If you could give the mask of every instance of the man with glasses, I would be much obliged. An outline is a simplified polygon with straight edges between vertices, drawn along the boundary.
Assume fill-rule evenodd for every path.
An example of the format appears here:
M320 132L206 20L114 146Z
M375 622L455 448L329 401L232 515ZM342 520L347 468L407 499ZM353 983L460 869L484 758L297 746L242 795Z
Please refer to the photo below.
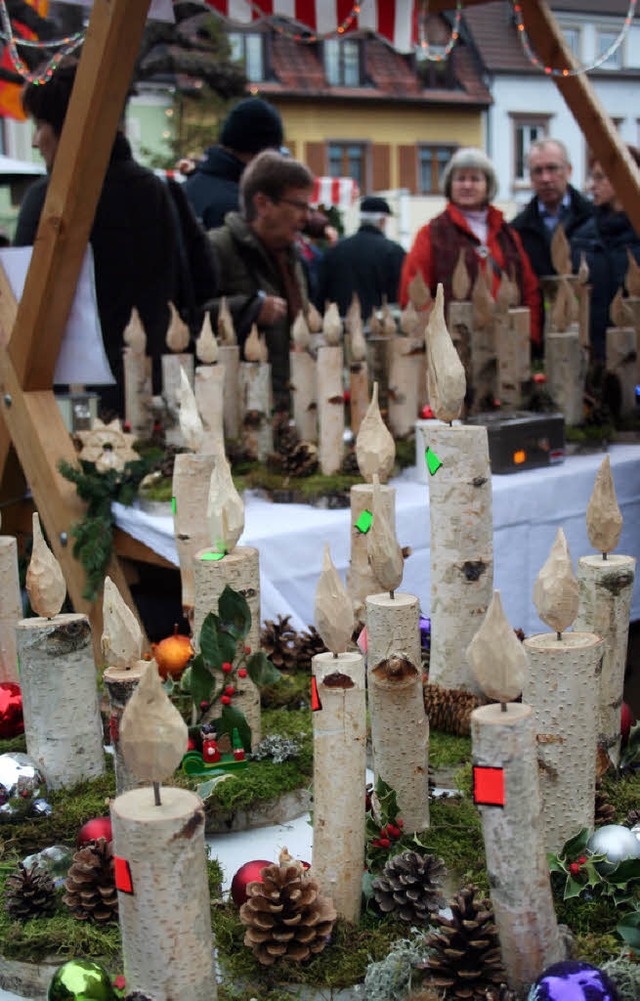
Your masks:
M290 328L300 310L308 310L308 290L306 273L296 249L296 239L308 220L315 176L302 163L274 151L263 151L251 162L243 174L240 187L241 212L227 212L224 225L208 232L219 266L219 297L225 296L232 316L239 344L243 345L254 323L265 334L272 371L274 405L277 410L289 410L289 360ZM214 310L219 309L221 298L213 302Z

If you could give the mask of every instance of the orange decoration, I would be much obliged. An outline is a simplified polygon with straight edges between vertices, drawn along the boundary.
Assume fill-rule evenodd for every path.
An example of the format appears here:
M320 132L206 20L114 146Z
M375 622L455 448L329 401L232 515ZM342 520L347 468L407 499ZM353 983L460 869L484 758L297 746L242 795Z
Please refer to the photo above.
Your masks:
M174 635L165 638L159 644L152 644L153 656L158 666L160 675L163 679L168 676L177 677L183 672L194 653L189 636L178 634L178 626L174 625Z

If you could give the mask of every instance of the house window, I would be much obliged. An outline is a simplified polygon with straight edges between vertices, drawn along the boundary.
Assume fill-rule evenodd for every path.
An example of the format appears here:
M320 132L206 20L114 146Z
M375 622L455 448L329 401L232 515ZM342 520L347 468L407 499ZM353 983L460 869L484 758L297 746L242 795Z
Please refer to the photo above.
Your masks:
M435 194L440 193L442 175L445 168L456 148L455 146L418 146L418 193L423 194Z
M355 87L360 86L362 79L360 49L358 41L349 39L329 39L324 42L324 66L327 83L332 86Z
M567 46L576 60L580 61L581 57L581 36L580 29L575 27L563 27L562 30L565 42Z
M543 139L548 133L548 116L537 117L527 116L513 116L514 169L513 170L515 184L524 184L528 183L527 153L531 144L536 141Z
M420 50L418 50L416 58L416 71L421 84L426 89L457 89L458 81L453 71L452 54L439 60L420 58ZM445 46L430 44L431 55L440 55L444 56Z
M614 31L598 30L597 35L597 58L601 57L617 39L618 33ZM606 69L618 69L622 67L622 47L620 44L611 55L599 68Z
M265 80L265 64L263 40L263 35L259 33L230 32L227 36L230 45L232 61L243 63L246 76L249 82L260 82Z
M328 174L333 177L349 177L356 181L361 191L367 191L366 150L366 145L357 143L330 143L328 149Z

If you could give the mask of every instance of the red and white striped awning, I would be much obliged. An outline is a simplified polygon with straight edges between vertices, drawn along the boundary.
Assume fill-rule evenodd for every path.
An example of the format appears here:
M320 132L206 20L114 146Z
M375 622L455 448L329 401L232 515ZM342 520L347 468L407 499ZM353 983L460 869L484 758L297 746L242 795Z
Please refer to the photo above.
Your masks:
M248 24L273 15L285 18L320 36L335 32L347 23L345 33L351 30L367 30L375 32L385 39L399 52L411 52L415 46L415 8L417 0L361 0L357 5L350 0L206 0L207 4L220 14L239 24Z
M341 209L347 209L355 203L359 196L359 188L357 182L350 178L340 177L320 176L315 179L313 195L311 200L314 205L322 205L327 208L334 206Z

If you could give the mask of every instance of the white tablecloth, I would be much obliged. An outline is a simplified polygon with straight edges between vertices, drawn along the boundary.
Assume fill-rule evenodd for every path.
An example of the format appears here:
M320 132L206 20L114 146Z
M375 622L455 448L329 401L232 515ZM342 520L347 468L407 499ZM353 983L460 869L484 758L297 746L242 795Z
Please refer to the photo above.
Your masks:
M528 635L545 629L531 600L534 581L547 556L559 525L564 529L575 565L578 557L592 552L586 533L585 513L603 453L571 456L558 466L493 477L494 557L494 586L500 590L508 620ZM329 542L333 560L344 579L350 555L350 516L348 510L324 510L301 504L278 505L250 493L246 499L245 530L239 544L255 546L260 552L262 620L288 614L297 630L313 622L315 592L322 563L323 544ZM397 487L396 510L397 537L401 545L412 547L412 556L406 561L402 590L418 595L423 613L430 613L430 537L428 485L416 481L416 470L405 470L403 476L391 482ZM640 558L640 445L617 445L610 448L613 477L624 526L617 552ZM172 517L153 517L136 508L115 504L113 509L119 527L177 565ZM636 580L632 603L632 620L640 619L640 589Z

